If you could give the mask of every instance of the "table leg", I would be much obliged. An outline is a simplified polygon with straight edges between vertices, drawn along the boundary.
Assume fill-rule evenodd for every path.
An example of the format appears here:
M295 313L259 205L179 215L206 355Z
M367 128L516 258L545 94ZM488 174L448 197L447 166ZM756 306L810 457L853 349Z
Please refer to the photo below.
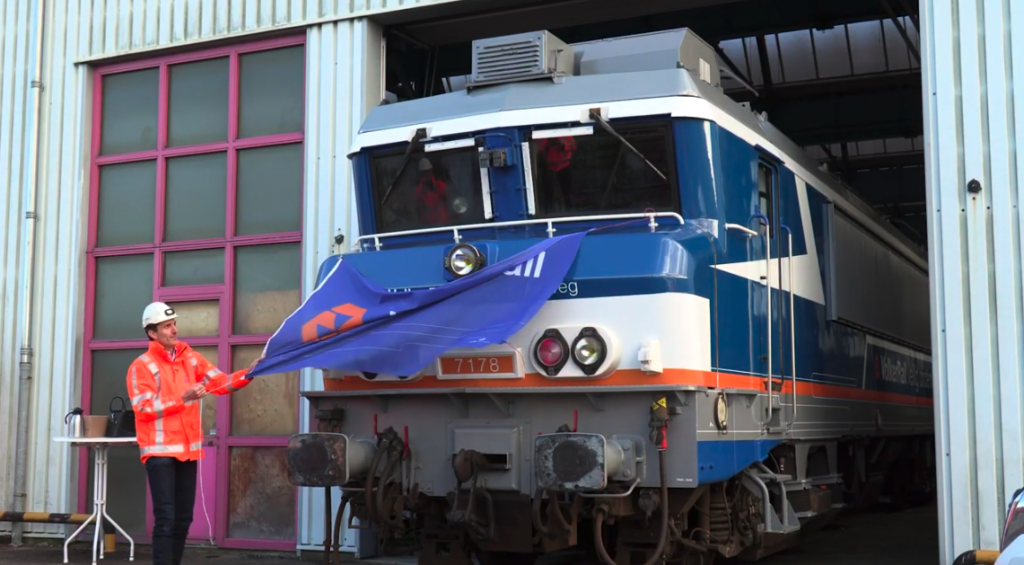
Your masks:
M97 529L98 533L97 540L99 551L98 559L102 560L105 556L105 543L104 543L106 523L102 517L105 512L107 491L107 458L109 446L103 446L102 449L103 456L100 464L101 474L101 486L103 493L101 504L100 517L97 522L98 526Z
M94 482L93 486L94 494L94 507L93 512L75 531L64 543L64 564L68 563L68 546L84 529L90 522L94 522L98 528L101 515L99 506L100 486L99 488L100 478L99 466L100 454L96 452L94 466ZM95 541L94 544L94 555L93 564L95 565Z
M99 543L102 527L102 521L103 507L105 503L105 492L106 478L104 475L104 466L103 461L106 454L106 446L101 445L97 445L95 457L94 474L96 478L96 483L94 486L94 503L96 516L92 554L92 565L96 565L98 552L100 548Z
M107 465L106 446L104 450L102 469L103 479L102 487L103 495L103 504L100 511L101 513L100 522L104 519L108 522L123 536L130 542L130 554L129 561L134 561L134 540L106 511L107 477ZM101 549L102 552L102 544Z

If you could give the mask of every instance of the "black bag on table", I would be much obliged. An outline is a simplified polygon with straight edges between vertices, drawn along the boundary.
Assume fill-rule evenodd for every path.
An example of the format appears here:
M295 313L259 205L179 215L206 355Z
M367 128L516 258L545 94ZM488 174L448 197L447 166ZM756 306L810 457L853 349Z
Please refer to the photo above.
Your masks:
M122 397L114 397L109 406L110 413L107 425L106 437L135 437L136 433L135 420L135 413ZM114 410L113 405L116 400L121 402L121 410Z

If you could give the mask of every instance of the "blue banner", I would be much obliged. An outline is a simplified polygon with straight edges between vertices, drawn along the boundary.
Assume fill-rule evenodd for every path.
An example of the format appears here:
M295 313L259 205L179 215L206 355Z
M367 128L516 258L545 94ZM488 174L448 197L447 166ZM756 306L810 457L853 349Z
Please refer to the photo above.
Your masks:
M573 263L586 231L547 239L521 252L471 274L435 288L395 292L376 286L342 259L308 298L281 326L268 342L262 359L247 377L285 372L308 367L406 376L415 374L450 349L502 343L521 329L556 291Z

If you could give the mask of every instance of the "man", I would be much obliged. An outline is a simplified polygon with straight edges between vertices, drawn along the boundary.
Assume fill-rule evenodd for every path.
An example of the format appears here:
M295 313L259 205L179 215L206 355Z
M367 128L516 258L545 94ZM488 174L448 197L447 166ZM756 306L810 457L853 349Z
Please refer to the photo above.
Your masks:
M202 456L201 406L199 400L207 394L229 394L247 386L250 381L245 376L259 360L253 362L248 368L228 375L222 372L183 342L177 340L176 312L163 302L155 302L144 308L142 325L150 341L148 351L137 358L128 369L126 383L132 406L135 412L137 437L142 462L146 469L153 507L154 521L152 545L154 565L180 565L188 532L193 519L193 510L196 493L197 462Z
M549 205L549 212L564 212L570 209L572 205L572 162L573 152L577 150L577 144L574 138L569 136L541 139L539 145L539 152L544 165L543 173L544 177L542 186L546 197L550 198Z
M428 158L421 158L418 164L418 178L414 190L420 206L420 221L430 227L447 226L450 222L447 206L447 188L446 183L435 176L432 165Z

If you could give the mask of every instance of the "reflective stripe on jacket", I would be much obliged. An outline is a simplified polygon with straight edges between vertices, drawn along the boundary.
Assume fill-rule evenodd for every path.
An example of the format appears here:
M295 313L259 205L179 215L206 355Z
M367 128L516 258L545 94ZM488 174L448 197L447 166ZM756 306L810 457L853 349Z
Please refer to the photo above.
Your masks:
M245 369L227 375L182 341L175 345L174 360L160 344L151 341L148 352L135 359L128 369L126 384L132 407L135 412L137 440L143 464L150 456L172 456L180 460L197 460L202 458L201 399L184 403L181 397L195 383L202 382L210 394L229 394L247 386L251 381L244 379Z

